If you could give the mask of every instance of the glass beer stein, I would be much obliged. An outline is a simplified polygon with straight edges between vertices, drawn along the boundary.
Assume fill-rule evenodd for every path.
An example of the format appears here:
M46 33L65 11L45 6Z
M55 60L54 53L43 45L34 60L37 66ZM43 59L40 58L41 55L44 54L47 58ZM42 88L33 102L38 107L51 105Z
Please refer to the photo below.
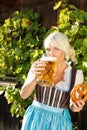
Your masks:
M37 75L37 83L42 86L50 87L54 86L54 79L56 68L56 57L50 57L46 56L45 58L44 56L41 58L42 62L43 60L45 64L46 65L41 67L44 68L44 72L43 70L39 72L41 72L41 73Z

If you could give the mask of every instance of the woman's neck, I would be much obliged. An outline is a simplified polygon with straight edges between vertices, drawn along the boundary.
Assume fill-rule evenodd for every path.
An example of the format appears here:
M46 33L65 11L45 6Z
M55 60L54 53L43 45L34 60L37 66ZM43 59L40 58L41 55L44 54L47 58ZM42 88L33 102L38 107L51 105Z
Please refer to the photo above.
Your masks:
M64 73L65 69L69 66L64 62L64 61L60 63L62 64L58 63L60 64L57 63L57 66L54 80L54 84L55 84L63 80L64 80Z
M65 62L66 61L61 61L63 62L57 62L57 66L56 71L61 71L61 72L65 70L68 66Z

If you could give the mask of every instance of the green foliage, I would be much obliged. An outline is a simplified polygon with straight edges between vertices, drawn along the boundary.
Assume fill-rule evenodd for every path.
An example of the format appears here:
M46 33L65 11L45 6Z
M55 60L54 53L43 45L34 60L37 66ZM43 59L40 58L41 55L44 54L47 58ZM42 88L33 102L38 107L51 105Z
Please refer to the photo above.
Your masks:
M37 59L37 58L43 54L43 38L45 34L46 30L46 29L39 24L39 15L31 10L27 9L23 9L21 12L17 11L9 18L5 20L3 25L1 26L0 27L0 76L5 75L15 75L19 81L20 80L22 82L22 84L26 77L26 73L28 72L29 68L33 61Z
M64 33L69 37L70 43L75 49L76 53L77 64L74 64L75 67L79 69L82 69L84 73L85 79L84 83L85 82L87 85L87 24L84 23L87 23L87 12L78 9L73 5L62 6L61 3L59 7L58 5L58 8L55 9L59 9L61 7L57 22L57 30L58 30ZM56 3L56 8L57 6L57 5ZM61 1L63 0L59 0ZM59 2L58 4L59 5Z
M0 89L0 93L1 95L4 91L5 95L4 95L6 98L9 105L10 103L11 109L10 109L12 116L16 115L16 117L23 116L24 113L29 104L31 104L33 97L34 93L27 99L26 100L22 100L19 93L20 89L21 88L23 83L26 78L28 71L29 70L32 63L43 54L44 51L43 46L43 41L46 31L45 27L42 27L40 23L39 22L39 15L31 10L27 9L29 8L25 8L20 11L20 12L18 11L14 12L11 17L5 20L3 25L0 26L0 77L9 76L15 76L16 79L21 82L21 83L22 84L17 87L11 86L11 85L4 87L6 86L1 86Z
M4 91L5 94L4 95L7 100L7 101L10 106L10 111L13 117L15 115L17 117L22 117L24 114L25 110L28 106L29 105L32 103L33 93L32 94L28 99L24 100L22 100L22 98L20 96L20 88L15 88L15 86L9 85L5 87L6 86L3 87L2 85L0 88L0 93L1 95Z

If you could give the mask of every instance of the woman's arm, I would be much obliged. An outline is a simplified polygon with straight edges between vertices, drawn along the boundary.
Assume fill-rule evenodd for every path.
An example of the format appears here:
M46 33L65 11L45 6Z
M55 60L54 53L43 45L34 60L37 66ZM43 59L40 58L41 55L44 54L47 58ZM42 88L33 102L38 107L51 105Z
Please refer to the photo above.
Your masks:
M20 94L21 98L25 99L29 97L34 90L37 83L37 77L36 79L37 75L37 74L41 74L43 70L44 73L45 67L44 69L45 64L43 60L42 62L39 58L39 60L35 61L32 65L27 77L27 79L26 79L22 88L20 92Z
M36 76L32 71L32 66L27 76L27 78L24 83L24 84L21 89L20 94L21 98L24 99L28 98L32 93L34 91L36 84Z
M77 100L75 104L70 98L70 109L74 112L78 112L82 110L85 104L86 103L82 100L78 101ZM84 76L82 71L81 70L77 70L75 82L74 86L79 85L77 84L83 83L84 79Z

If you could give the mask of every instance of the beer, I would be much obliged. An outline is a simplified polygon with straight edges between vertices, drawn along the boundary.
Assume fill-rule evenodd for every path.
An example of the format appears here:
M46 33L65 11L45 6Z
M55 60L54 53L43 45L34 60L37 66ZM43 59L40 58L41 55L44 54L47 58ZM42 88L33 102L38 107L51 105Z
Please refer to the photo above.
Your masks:
M52 87L54 85L54 81L53 83L55 74L56 66L56 57L42 57L41 60L44 61L45 64L46 65L41 67L45 69L43 70L45 71L41 70L41 73L37 75L37 83L40 85L48 87Z

